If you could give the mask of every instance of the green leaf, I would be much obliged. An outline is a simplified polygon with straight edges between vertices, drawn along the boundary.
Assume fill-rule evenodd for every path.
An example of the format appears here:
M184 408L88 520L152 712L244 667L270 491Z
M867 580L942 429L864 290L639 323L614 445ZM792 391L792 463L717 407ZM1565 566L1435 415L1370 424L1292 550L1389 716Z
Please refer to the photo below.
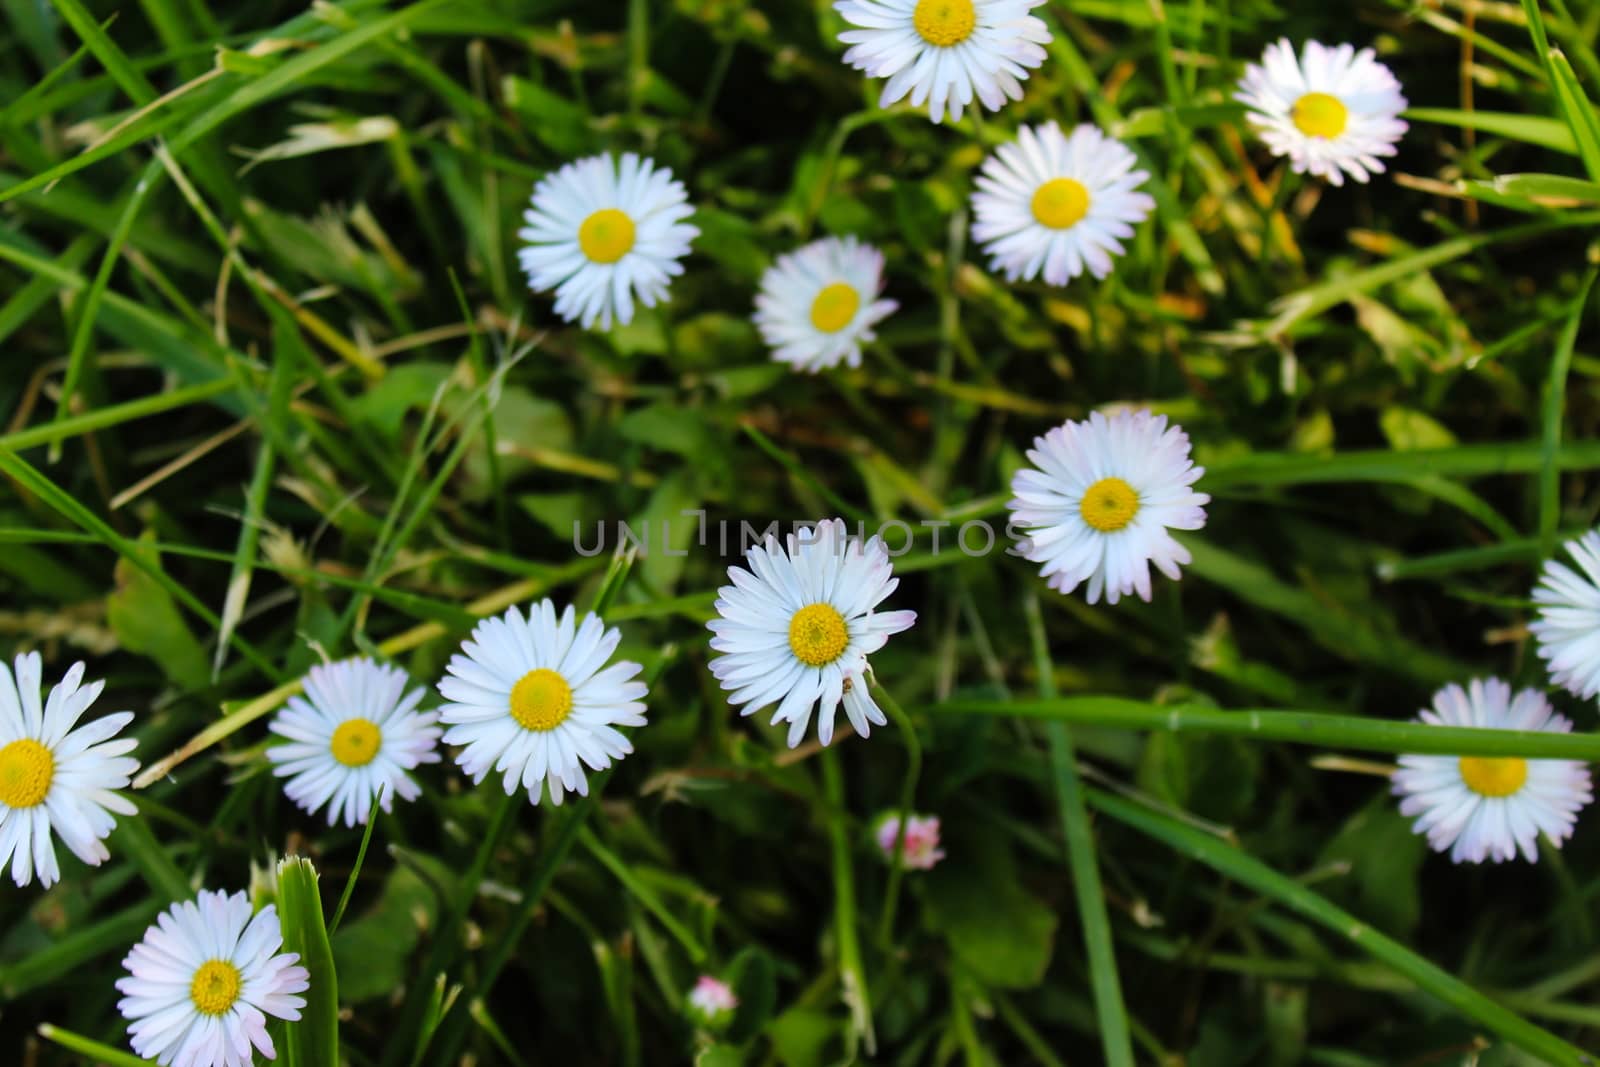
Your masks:
M1397 451L1447 448L1456 444L1456 437L1435 419L1423 412L1398 406L1392 406L1384 409L1379 418L1380 426L1392 447Z
M284 952L299 954L299 962L310 972L310 985L304 995L306 1002L300 1021L285 1027L283 1047L285 1067L333 1067L339 1063L338 988L334 961L323 916L317 872L309 860L291 856L279 862L277 905L282 928Z
M408 963L424 931L435 928L440 904L433 890L411 867L397 865L385 880L380 897L370 910L344 922L329 940L336 972L340 977L340 997L352 1003L390 995L410 978Z
M1428 122L1460 128L1471 129L1572 155L1579 154L1571 128L1559 119L1541 116L1487 111L1428 108L1413 108L1403 114L1406 119L1416 122Z
M154 531L147 531L138 545L128 545L128 552L140 554L146 566L138 567L126 556L119 558L114 571L116 590L106 598L107 621L126 651L150 656L173 684L187 690L203 689L210 684L210 666L201 644L190 630L172 597L151 575L147 568L160 569L160 557L153 545Z
M1390 934L1401 938L1411 934L1420 918L1421 902L1418 881L1423 861L1428 852L1425 839L1412 830L1411 819L1400 815L1387 791L1379 791L1365 807L1349 818L1322 850L1317 866L1344 865L1350 874L1330 884L1329 896L1348 904Z
M1021 888L1013 858L1005 842L992 834L953 834L947 851L964 858L958 863L942 863L927 874L925 883L929 922L947 939L951 949L976 978L993 988L1028 989L1041 982L1053 951L1057 920L1052 910Z

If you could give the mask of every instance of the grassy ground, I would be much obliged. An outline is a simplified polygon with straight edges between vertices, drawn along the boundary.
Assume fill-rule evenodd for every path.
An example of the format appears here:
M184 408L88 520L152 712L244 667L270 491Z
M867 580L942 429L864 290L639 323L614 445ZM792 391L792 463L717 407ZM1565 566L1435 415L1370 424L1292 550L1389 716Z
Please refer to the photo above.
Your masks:
M152 914L190 886L239 889L287 852L313 858L331 919L362 839L295 811L266 770L264 715L318 654L383 653L430 683L475 615L543 594L607 610L651 684L650 723L597 799L555 814L432 768L423 798L380 820L333 944L349 1063L374 1064L445 1063L825 1063L1091 1064L1573 1064L1600 1040L1595 990L1600 833L1592 819L1538 864L1464 870L1426 852L1388 798L1383 749L1361 727L1410 717L1439 684L1491 672L1543 687L1523 626L1535 568L1560 537L1595 520L1599 362L1586 314L1600 174L1598 5L1550 0L1534 33L1517 3L1080 0L1041 8L1056 37L1022 104L948 128L875 107L875 91L839 62L838 20L823 2L714 0L258 3L0 1L0 473L0 650L42 648L52 677L81 657L110 682L102 709L131 708L146 765L217 723L207 743L144 791L97 871L68 858L56 889L0 890L0 1045L26 1065L84 1061L35 1031L44 1022L125 1050L112 981ZM706 621L728 557L690 543L692 522L627 569L573 551L572 522L656 521L699 508L716 520L1002 518L1008 478L1034 434L1114 400L1146 403L1186 426L1215 501L1184 581L1113 609L1054 594L1018 559L914 549L894 604L921 615L873 664L914 727L789 753L778 730L734 717L707 671ZM686 180L703 233L667 308L605 336L564 327L518 277L514 231L534 180L571 157L644 150ZM967 245L966 195L987 147L1047 118L1098 122L1133 145L1156 178L1158 210L1105 283L1006 286ZM1244 63L1276 36L1374 43L1419 111L1390 176L1343 191L1294 180L1247 135L1227 96ZM756 280L774 255L828 233L855 233L887 250L895 315L859 370L801 378L769 361L748 318ZM942 816L949 859L933 872L891 879L864 832L910 785L917 809ZM744 1004L715 1046L684 1021L681 1002L700 972L733 978ZM1204 708L1296 708L1343 715L1272 739L1205 727ZM1108 728L1106 704L1000 705L1053 694L1128 698L1156 730ZM1196 712L1197 732L1163 732L1172 705ZM460 989L436 1030L425 1024L431 998ZM1586 732L1595 710L1556 698Z

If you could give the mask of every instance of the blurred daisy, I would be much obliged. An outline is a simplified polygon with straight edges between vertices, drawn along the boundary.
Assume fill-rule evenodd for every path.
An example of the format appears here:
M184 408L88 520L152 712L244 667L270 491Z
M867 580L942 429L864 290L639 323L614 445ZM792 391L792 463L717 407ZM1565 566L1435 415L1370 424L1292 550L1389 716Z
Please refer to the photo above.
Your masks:
M201 891L197 900L175 904L160 916L122 963L129 974L115 983L124 996L117 1008L129 1022L131 1046L142 1057L178 1067L247 1067L253 1062L252 1045L270 1060L276 1056L265 1017L297 1021L306 1001L297 994L309 989L309 975L296 954L276 954L283 943L278 915L271 904L253 916L247 894Z
M1418 816L1413 830L1425 834L1434 851L1449 850L1453 863L1514 860L1519 849L1529 862L1537 861L1537 839L1541 831L1557 846L1571 834L1578 811L1592 799L1590 773L1582 761L1509 757L1403 755L1391 788L1402 798L1399 811L1405 816ZM1513 695L1510 685L1497 678L1473 680L1466 690L1453 683L1434 694L1433 709L1420 712L1420 721L1434 725L1526 730L1569 733L1573 723L1553 711L1544 694L1530 688Z
M567 164L537 184L519 236L528 243L518 254L533 291L556 290L555 311L566 321L609 330L613 323L627 325L633 317L635 300L647 308L664 299L671 278L683 272L680 261L700 231L685 222L692 214L683 185L674 179L670 170L629 152L618 162L609 155L598 155Z
M881 289L884 258L880 250L847 237L821 239L780 257L763 275L754 321L777 361L792 365L797 370L814 372L836 366L842 359L850 368L861 365L861 343L874 340L873 326L897 308L895 301L875 299Z
M1135 191L1150 178L1147 172L1134 169L1138 160L1130 150L1091 125L1081 125L1065 136L1054 120L1038 127L1021 127L1017 140L1000 146L983 164L972 199L974 215L973 236L989 256L991 269L1001 269L1009 282L1042 276L1050 285L1064 285L1087 270L1099 279L1111 272L1113 257L1123 254L1122 241L1128 239L1155 206L1151 196Z
M715 607L719 617L710 621L711 647L722 654L710 661L710 668L743 716L777 703L772 723L789 722L787 746L798 746L819 703L818 736L823 745L830 744L840 703L852 725L863 737L887 721L870 694L864 677L868 656L882 648L890 635L909 629L917 620L914 611L874 612L898 585L884 543L876 535L866 542L848 537L843 520L831 519L788 535L786 550L771 536L745 554L749 569L729 567L733 585L721 587Z
M96 867L110 856L103 843L116 824L112 813L133 817L137 808L112 790L126 789L139 763L126 755L137 746L134 739L110 740L134 719L132 711L113 713L74 730L76 723L103 691L103 680L80 686L86 669L82 662L74 664L41 705L42 659L36 651L15 657L15 674L0 661L0 873L10 864L12 880L19 887L29 884L36 872L42 886L51 887L60 877L52 832L84 863Z
M270 730L291 742L267 748L267 756L277 777L289 777L284 793L304 810L313 814L326 805L329 826L338 820L351 827L367 822L374 797L381 790L383 811L390 812L395 794L410 802L420 794L420 787L408 773L420 764L439 762L437 713L414 711L426 691L421 686L405 692L409 679L404 671L361 657L313 667L304 680L306 698L292 697L270 724Z
M1203 528L1209 495L1194 492L1191 487L1205 471L1192 463L1188 436L1178 427L1168 427L1166 417L1143 410L1091 414L1088 421L1067 423L1036 439L1027 457L1035 466L1018 471L1012 480L1011 523L1028 533L1019 546L1027 559L1044 564L1040 571L1052 588L1067 594L1086 581L1088 603L1097 603L1103 591L1112 605L1123 595L1135 592L1147 603L1151 597L1149 563L1168 577L1178 579L1180 565L1190 563L1190 553L1167 532Z
M521 785L536 805L547 781L552 803L561 805L565 790L587 796L588 784L582 765L601 771L632 751L631 743L615 726L645 726L645 684L633 680L643 667L626 661L606 666L622 637L590 612L578 620L570 605L558 619L552 601L546 599L531 607L526 619L515 606L504 615L482 621L450 662L438 689L448 702L440 710L441 720L451 727L443 738L446 744L464 746L456 762L478 783L492 771L501 775L508 796Z
M843 57L846 63L874 78L887 78L879 103L885 108L910 94L912 106L921 107L926 101L933 121L942 122L946 111L955 122L976 96L991 111L1000 110L1007 98L1022 100L1022 81L1043 62L1051 35L1044 22L1028 13L1046 0L838 0L834 7L853 28L838 35L841 42L851 45Z
M1261 65L1249 65L1234 97L1248 107L1247 120L1275 155L1289 157L1294 172L1317 175L1338 187L1346 174L1361 183L1386 169L1379 158L1396 155L1395 145L1409 126L1398 117L1408 104L1393 73L1376 59L1372 49L1357 51L1348 44L1330 48L1312 40L1306 43L1299 59L1287 39L1268 46Z
M710 975L700 975L688 998L688 1014L693 1022L708 1029L719 1030L730 1021L739 1004L739 999L728 984Z
M1537 639L1538 656L1547 661L1554 681L1581 697L1590 698L1600 694L1600 531L1591 531L1564 546L1582 574L1554 559L1546 562L1532 598L1540 604L1538 619L1528 626Z
M946 855L940 848L940 821L938 817L913 814L907 817L902 850L903 866L909 869L926 870L933 868ZM900 820L897 814L891 813L880 819L874 832L874 839L885 861L893 864L896 840L900 833Z

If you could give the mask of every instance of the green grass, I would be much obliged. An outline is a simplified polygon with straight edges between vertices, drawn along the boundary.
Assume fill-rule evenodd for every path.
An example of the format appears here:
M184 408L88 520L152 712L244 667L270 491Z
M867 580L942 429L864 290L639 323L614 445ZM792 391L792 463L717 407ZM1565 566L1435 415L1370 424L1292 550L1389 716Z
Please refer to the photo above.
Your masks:
M1600 353L1594 346L1595 223L1600 222L1600 6L1586 2L1275 4L1262 0L1075 0L1039 8L1056 36L1022 103L942 128L895 107L840 62L839 19L822 0L525 0L236 4L3 0L0 81L0 654L40 648L52 679L79 657L109 683L100 710L133 709L143 775L99 869L62 854L62 884L0 892L0 1045L28 1064L133 1063L116 1009L119 962L160 908L201 888L276 890L290 944L323 976L304 1026L274 1029L283 1062L355 1067L519 1063L1215 1065L1576 1064L1595 1062L1600 833L1592 816L1537 864L1456 868L1408 831L1376 763L1406 752L1600 756L1593 706L1556 694L1576 734L1493 737L1408 723L1438 685L1489 673L1548 688L1525 631L1537 566L1600 513ZM266 721L321 656L381 655L431 685L475 619L545 595L606 613L651 689L635 753L558 810L427 766L421 798L354 832L297 811L265 768ZM738 719L709 675L706 621L735 552L718 552L716 526L829 516L951 524L918 530L891 604L920 616L872 661L889 728L791 752L764 715ZM1186 427L1213 501L1183 580L1113 607L1055 594L1018 558L949 550L961 523L1004 520L1009 481L1035 434L1115 401L1151 406ZM648 153L687 183L702 233L668 304L607 335L564 326L518 273L516 228L534 181L570 158L624 149ZM1006 285L971 244L967 198L982 157L1022 123L1096 121L1137 151L1158 207L1105 282ZM1338 190L1289 175L1244 129L1231 85L1277 36L1372 43L1405 84L1412 127L1388 175ZM885 250L895 313L859 369L798 376L770 361L748 316L762 269L805 239L852 232ZM948 859L931 872L889 869L867 833L878 814L905 808L941 816ZM730 979L743 1006L720 1037L695 1032L682 1006L699 973ZM646 553L576 552L619 519L657 534Z

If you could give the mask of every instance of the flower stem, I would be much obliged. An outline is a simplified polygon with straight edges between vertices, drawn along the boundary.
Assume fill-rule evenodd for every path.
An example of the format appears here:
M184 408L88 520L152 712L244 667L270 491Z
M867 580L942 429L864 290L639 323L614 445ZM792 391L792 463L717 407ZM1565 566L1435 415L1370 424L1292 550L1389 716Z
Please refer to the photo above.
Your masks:
M844 788L836 751L823 749L820 758L827 808L828 827L832 848L835 901L835 934L838 944L840 973L844 999L851 1015L853 1029L864 1042L867 1054L874 1054L876 1050L869 995L856 926L856 903L851 852L845 821Z
M904 851L907 826L913 807L916 787L920 776L922 761L921 747L914 725L906 713L888 691L879 683L874 674L870 683L875 699L900 731L907 753L907 769L902 782L897 831L890 857L890 874L876 936L879 947L887 947L892 933L904 868Z

